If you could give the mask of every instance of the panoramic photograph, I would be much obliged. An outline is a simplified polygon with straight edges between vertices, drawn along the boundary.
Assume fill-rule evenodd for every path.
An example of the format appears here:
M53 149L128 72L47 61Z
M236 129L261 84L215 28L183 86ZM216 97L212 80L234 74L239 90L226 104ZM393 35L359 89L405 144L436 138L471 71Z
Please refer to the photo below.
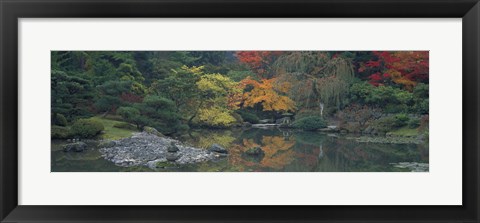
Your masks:
M51 51L51 172L429 172L429 51Z

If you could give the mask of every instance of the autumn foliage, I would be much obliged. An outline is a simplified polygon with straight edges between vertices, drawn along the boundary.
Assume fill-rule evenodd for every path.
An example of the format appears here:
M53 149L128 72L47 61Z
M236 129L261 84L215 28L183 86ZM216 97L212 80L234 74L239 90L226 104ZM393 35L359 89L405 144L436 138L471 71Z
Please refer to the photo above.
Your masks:
M412 90L417 83L428 83L429 73L429 51L401 51L397 52L383 51L372 52L377 58L370 60L365 63L361 64L358 70L360 72L373 71L369 77L369 83L375 86L385 85L391 82L402 86L408 90Z
M276 78L267 79L263 79L259 82L249 77L241 81L241 85L244 89L249 86L251 86L254 88L250 91L246 91L243 95L243 107L252 107L257 104L261 104L263 108L263 111L276 111L283 112L288 111L295 110L295 104L293 100L286 96L282 95L288 92L289 88L287 83L281 84L279 87L275 88Z
M295 144L295 140L289 141L285 140L283 137L277 136L263 136L260 142L256 142L255 140L251 139L244 139L241 144L238 144L233 147L231 151L232 154L231 159L229 159L230 164L236 166L244 166L256 168L263 168L280 169L291 163L295 158L296 154L293 148ZM255 162L245 159L240 159L242 153L249 149L255 147L259 147L263 151L265 155L259 162Z
M272 75L269 75L269 71L271 67L271 65L275 60L278 56L282 54L282 52L278 51L237 51L236 56L240 62L249 66L249 68L262 78L267 78Z

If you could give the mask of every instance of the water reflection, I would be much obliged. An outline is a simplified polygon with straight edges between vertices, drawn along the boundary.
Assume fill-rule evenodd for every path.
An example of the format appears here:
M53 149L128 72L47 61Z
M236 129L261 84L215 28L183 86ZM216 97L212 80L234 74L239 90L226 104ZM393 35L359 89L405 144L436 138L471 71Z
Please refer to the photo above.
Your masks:
M227 158L214 162L158 170L160 171L221 171L225 172L236 171L279 172L375 172L408 171L410 170L397 167L391 163L407 162L428 163L428 144L420 145L409 144L405 145L370 143L359 143L342 135L330 135L314 132L301 132L277 129L252 129L244 130L239 129L235 130L202 130L194 131L178 138L193 146L205 148L216 142L228 149L230 154ZM73 155L59 151L52 148L52 171L153 171L144 167L130 168L118 167L100 157L99 153L95 150ZM249 155L245 153L250 149L258 147L264 152L260 155ZM54 147L58 147L61 143L53 143Z

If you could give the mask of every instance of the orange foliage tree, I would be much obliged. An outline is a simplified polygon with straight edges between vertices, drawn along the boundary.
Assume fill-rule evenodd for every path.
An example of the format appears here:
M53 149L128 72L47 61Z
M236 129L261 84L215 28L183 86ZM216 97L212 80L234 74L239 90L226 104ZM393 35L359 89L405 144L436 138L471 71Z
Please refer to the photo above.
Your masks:
M243 93L243 107L252 107L257 104L261 104L263 108L263 111L275 111L282 112L291 111L295 110L295 103L288 96L280 95L289 92L289 83L287 82L280 83L278 86L275 86L276 78L267 79L263 79L259 82L248 77L239 83L244 90L248 85L253 87L251 91L247 91Z

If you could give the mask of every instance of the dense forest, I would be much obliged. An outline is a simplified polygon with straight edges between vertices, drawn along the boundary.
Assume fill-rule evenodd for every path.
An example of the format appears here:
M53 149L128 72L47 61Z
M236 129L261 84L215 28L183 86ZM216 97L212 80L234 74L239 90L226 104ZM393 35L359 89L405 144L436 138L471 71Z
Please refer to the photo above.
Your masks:
M428 134L429 92L429 52L423 51L266 51L56 51L51 52L51 110L52 138L64 139L73 138L94 138L101 134L105 127L98 119L105 118L123 121L114 128L139 131L151 126L164 135L172 136L187 132L192 129L217 129L238 128L258 124L274 124L284 128L291 128L306 131L316 131L333 125L339 132L381 135L398 130L415 130L416 134Z

